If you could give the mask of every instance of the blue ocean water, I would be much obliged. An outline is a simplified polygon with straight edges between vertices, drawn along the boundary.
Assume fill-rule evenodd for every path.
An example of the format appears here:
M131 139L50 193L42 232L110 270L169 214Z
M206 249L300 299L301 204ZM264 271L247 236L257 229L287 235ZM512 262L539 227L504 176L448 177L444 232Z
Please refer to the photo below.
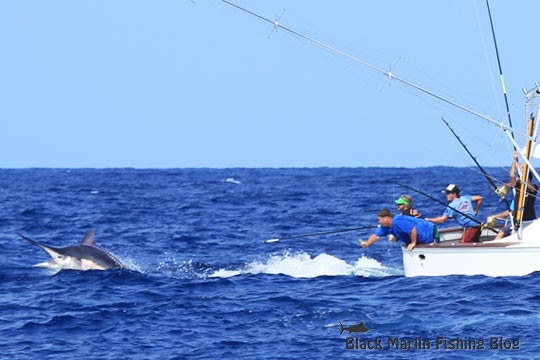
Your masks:
M376 214L381 207L394 208L392 200L409 191L389 182L396 179L445 200L440 192L450 181L460 185L464 193L485 195L481 216L505 210L477 169L436 167L416 169L377 168L257 169L182 169L160 170L113 169L44 169L0 170L1 223L0 306L1 359L26 359L68 357L99 359L189 359L237 358L264 359L315 358L394 358L398 359L535 358L540 351L540 279L537 273L522 277L494 278L479 276L456 276L429 278L404 278L399 245L383 240L366 249L361 249L357 239L369 237L370 231L350 232L263 244L268 239L377 224ZM53 276L31 265L48 259L48 254L17 237L19 232L46 244L60 247L77 244L91 227L95 227L97 243L137 270L63 271ZM413 192L416 206L426 215L442 214L443 206ZM362 322L371 330L360 334L340 333L340 322L347 327ZM504 169L488 169L503 181L507 176Z

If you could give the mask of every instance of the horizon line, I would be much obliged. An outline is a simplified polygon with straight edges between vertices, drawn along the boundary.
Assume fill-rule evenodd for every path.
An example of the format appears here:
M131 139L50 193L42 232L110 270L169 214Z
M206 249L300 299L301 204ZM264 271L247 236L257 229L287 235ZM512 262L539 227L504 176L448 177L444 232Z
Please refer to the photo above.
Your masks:
M58 167L40 166L18 167L0 167L0 170L120 170L124 169L135 170L168 170L197 169L219 170L236 169L291 169L364 169L368 168L373 169L415 169L438 168L476 168L475 165L462 166L442 165L429 165L427 166L262 166L258 167L242 166L221 167L205 166L170 167L135 167L131 166L111 167L93 167L89 166L73 167ZM494 165L490 166L484 166L487 168L494 168L507 167L504 165Z

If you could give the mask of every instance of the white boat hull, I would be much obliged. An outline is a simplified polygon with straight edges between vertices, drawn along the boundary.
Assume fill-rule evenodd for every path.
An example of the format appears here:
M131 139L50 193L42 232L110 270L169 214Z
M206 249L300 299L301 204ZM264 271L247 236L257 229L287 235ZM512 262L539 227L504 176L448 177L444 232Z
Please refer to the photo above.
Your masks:
M409 277L420 276L474 275L483 275L496 277L505 276L523 276L540 270L540 223L537 219L535 222L523 230L521 239L515 234L500 240L464 244L457 241L447 241L431 244L421 244L411 251L403 247L403 260L405 276Z

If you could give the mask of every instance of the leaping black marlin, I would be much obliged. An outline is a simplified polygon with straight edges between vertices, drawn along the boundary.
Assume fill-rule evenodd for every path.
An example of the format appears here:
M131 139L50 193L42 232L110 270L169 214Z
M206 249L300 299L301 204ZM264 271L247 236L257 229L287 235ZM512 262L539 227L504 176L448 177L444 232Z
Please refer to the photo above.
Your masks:
M39 243L21 234L17 234L32 244L38 246L49 254L52 258L51 260L33 265L35 267L44 268L55 274L63 269L81 270L96 270L119 269L130 269L111 254L99 248L94 239L95 230L92 227L88 232L79 245L60 248L50 247Z

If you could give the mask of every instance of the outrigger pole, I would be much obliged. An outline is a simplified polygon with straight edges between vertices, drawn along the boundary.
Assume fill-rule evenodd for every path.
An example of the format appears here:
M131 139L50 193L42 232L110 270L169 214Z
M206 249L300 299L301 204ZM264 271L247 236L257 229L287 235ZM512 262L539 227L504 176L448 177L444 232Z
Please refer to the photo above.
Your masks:
M449 204L442 201L425 192L414 187L397 181L392 181L390 182L404 187L409 189L430 199L448 208L450 208L457 213L463 216L480 225L484 225L481 221L472 216L461 211L457 209L453 208L450 207ZM492 231L496 233L497 233L497 231L493 229L489 229Z
M282 24L278 20L273 21L252 11L235 4L227 0L218 0L230 6L257 18L272 25L275 29L280 28L297 37L305 40L318 47L343 57L360 64L368 68L377 73L384 75L389 79L393 79L432 97L444 103L448 104L474 116L482 119L502 129L512 143L515 149L520 149L514 138L515 133L527 140L536 141L533 137L501 122L493 119L489 116L468 108L452 100L420 86L390 71L386 71L359 58L338 49L318 40ZM540 177L536 171L531 165L528 158L524 159L537 179L540 179ZM540 86L535 88L525 95L532 96L533 91L540 94Z
M508 132L512 134L517 134L527 139L535 140L526 134L502 123L502 122L493 119L489 116L468 108L448 98L431 91L412 82L390 71L387 71L357 57L336 48L316 39L299 32L290 27L284 25L277 20L273 21L252 11L235 4L227 0L217 0L270 24L276 28L280 28L297 37L305 40L321 48L360 64L372 70L377 73L384 75L390 79L393 79L441 101L445 103L460 109L465 112L485 120L490 123L496 125L501 128L504 132ZM518 145L514 141L514 146ZM514 135L508 135L510 138Z

